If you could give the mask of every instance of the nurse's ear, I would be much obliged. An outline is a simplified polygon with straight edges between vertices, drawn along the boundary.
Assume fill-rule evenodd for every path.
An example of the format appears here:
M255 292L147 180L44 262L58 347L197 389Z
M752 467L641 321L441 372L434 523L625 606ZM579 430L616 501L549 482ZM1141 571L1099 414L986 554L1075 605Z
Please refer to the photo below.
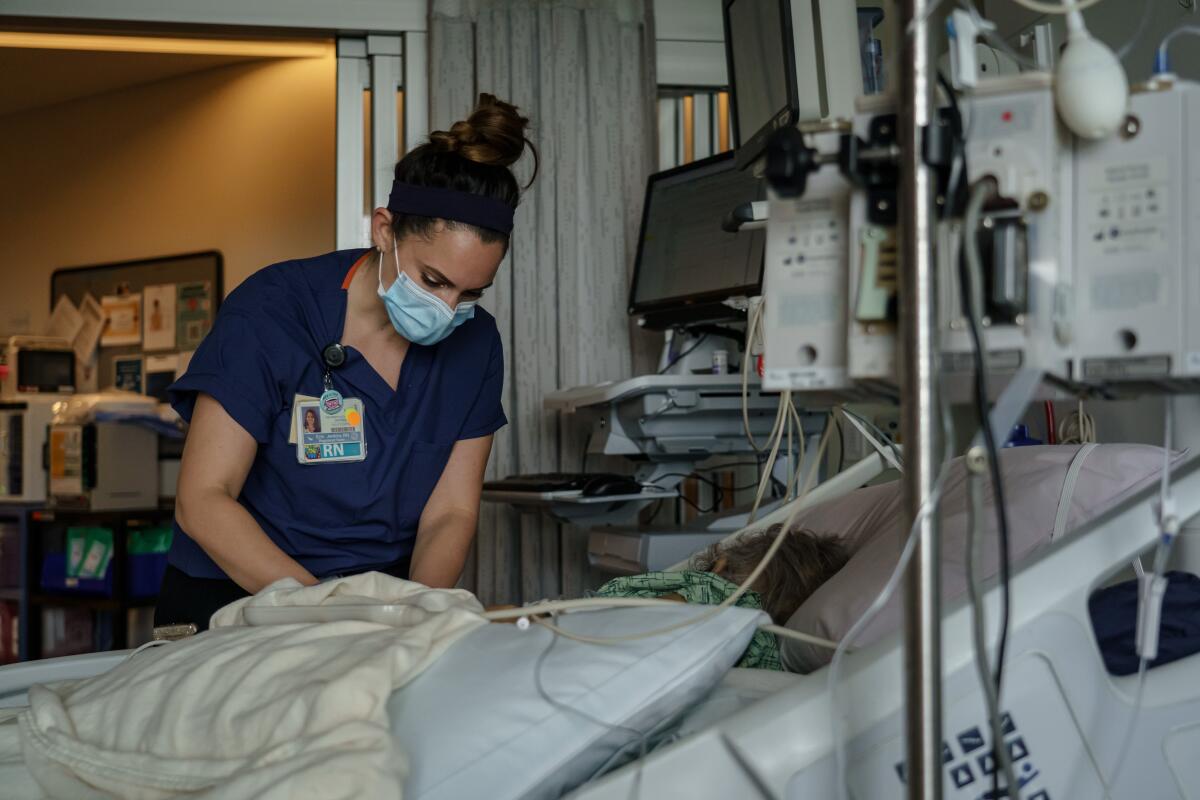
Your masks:
M388 209L381 207L375 209L371 219L372 242L376 250L387 252L393 248L395 239L392 228L393 222L392 214Z

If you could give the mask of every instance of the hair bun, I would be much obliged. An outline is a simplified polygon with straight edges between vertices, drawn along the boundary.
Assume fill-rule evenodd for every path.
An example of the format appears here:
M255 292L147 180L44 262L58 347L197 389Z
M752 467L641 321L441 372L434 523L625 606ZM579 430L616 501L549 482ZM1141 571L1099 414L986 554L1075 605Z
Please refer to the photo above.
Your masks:
M467 119L457 122L447 131L435 131L430 134L430 141L438 150L455 153L471 161L487 165L509 167L521 157L528 141L525 134L529 120L520 114L515 106L497 99L493 94L481 93L475 108Z

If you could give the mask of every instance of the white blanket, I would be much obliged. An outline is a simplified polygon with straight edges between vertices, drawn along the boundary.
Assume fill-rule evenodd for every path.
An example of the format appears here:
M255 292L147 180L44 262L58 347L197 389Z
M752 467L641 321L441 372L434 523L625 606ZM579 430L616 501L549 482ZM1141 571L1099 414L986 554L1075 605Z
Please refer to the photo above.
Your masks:
M435 590L375 572L302 588L290 578L216 613L212 630L187 640L144 650L104 676L54 687L35 687L16 724L0 724L0 755L13 752L18 740L26 766L44 794L52 799L117 797L156 800L184 794L201 798L400 798L408 766L390 734L386 706L392 691L414 678L460 636L484 623L476 597L462 590ZM310 605L368 602L410 606L405 628L356 621L245 627L240 612L248 605Z

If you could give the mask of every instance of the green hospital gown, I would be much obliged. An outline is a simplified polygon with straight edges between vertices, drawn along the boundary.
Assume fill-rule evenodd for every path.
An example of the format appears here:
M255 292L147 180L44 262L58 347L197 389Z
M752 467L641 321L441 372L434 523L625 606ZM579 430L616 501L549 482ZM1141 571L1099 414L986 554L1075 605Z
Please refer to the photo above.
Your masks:
M718 605L737 590L738 585L714 573L691 570L673 572L658 571L612 579L599 588L597 595L604 597L631 597L652 598L674 593L680 595L688 603ZM778 641L775 635L758 629L737 666L747 668L782 670ZM737 600L736 606L762 610L762 598L757 592L748 591Z

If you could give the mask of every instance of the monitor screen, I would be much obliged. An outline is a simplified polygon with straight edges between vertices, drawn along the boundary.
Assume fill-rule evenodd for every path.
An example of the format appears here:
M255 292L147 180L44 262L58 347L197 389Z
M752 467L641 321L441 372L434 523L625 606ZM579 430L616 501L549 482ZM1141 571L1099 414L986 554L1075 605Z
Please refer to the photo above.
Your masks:
M722 230L722 221L739 205L766 198L764 183L747 172L736 170L731 152L653 175L649 179L638 246L629 312L634 314L685 307L708 301L719 302L731 296L757 294L761 286L765 236L764 230L729 233Z
M786 55L790 42L790 36L783 23L780 0L731 0L726 7L729 76L735 120L736 147L741 147L747 144L782 112L789 108L790 95L788 82L789 68Z

